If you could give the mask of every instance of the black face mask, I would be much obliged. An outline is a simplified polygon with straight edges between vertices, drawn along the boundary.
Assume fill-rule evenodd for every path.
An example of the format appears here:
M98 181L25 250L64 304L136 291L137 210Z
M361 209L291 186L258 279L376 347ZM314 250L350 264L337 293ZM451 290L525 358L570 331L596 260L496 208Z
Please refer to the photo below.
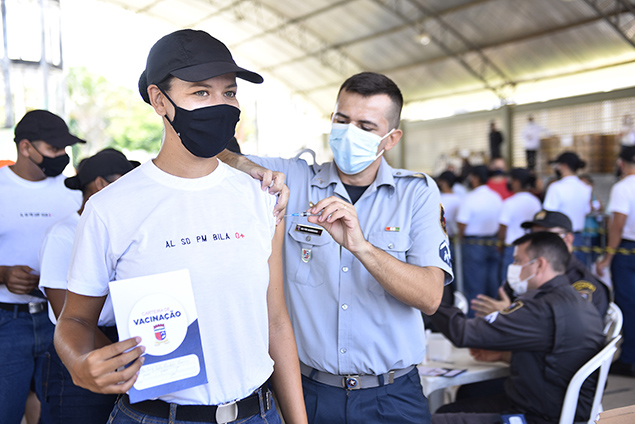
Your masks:
M513 192L513 188L511 183L509 181L506 183L506 187L509 192Z
M224 104L205 107L189 111L179 107L164 93L163 93L175 108L175 115L173 121L168 120L181 140L185 148L197 157L208 158L215 156L224 150L235 133L235 129L240 117L240 110L236 107Z
M43 158L40 163L36 163L42 170L46 176L50 177L54 177L60 175L68 164L70 160L68 154L61 155L53 158L44 155L38 150L33 146Z
M562 172L558 169L557 168L554 170L557 178L560 179L562 178Z

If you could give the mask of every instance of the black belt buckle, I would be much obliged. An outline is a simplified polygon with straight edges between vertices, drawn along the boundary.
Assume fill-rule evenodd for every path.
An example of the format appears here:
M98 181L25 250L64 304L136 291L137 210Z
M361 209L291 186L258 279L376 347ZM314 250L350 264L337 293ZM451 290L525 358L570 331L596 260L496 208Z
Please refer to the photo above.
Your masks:
M343 386L348 390L356 390L361 388L360 381L360 375L348 375L343 377Z

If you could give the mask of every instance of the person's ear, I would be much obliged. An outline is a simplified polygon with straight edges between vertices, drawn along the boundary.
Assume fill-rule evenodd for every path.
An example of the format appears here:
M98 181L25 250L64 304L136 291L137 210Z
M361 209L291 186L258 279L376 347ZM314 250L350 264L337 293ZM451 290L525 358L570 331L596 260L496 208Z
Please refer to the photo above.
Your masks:
M168 114L168 107L167 103L169 102L161 90L154 84L150 84L147 89L150 102L155 111L159 116L163 117Z
M103 177L99 176L94 180L95 188L98 192L110 184L109 183L109 182L104 179Z
M404 132L400 129L395 129L391 134L386 137L385 142L384 149L386 152L390 150L395 147L401 138Z
M21 139L17 144L18 152L22 155L28 157L32 154L31 153L33 147L29 140L25 139Z

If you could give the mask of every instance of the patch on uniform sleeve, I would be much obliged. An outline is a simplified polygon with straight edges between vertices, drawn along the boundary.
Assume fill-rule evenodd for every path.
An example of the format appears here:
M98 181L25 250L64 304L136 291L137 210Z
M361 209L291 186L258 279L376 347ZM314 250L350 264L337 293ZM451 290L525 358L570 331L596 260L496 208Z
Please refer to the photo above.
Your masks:
M493 312L484 317L484 318L487 322L491 324L495 321L499 314L499 311L494 311L496 312Z
M446 240L445 240L440 244L439 249L439 255L442 260L449 266L451 267L451 255L450 250L448 244Z
M514 302L510 305L510 306L499 312L502 314L507 315L505 314L510 314L518 310L524 306L524 302L522 300L518 300Z
M443 231L446 237L448 237L446 222L444 214L444 209L442 204L440 204L440 224Z
M585 280L580 280L571 285L586 301L592 302L593 293L595 292L597 288L595 284Z

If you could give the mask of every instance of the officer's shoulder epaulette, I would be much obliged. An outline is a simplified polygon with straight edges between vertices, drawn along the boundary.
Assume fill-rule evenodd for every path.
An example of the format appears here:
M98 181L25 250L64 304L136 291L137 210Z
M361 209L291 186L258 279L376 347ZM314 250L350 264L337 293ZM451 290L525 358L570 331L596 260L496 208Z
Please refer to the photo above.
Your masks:
M401 169L394 169L393 172L393 177L398 178L416 178L421 179L427 181L428 176L425 173L412 171Z

